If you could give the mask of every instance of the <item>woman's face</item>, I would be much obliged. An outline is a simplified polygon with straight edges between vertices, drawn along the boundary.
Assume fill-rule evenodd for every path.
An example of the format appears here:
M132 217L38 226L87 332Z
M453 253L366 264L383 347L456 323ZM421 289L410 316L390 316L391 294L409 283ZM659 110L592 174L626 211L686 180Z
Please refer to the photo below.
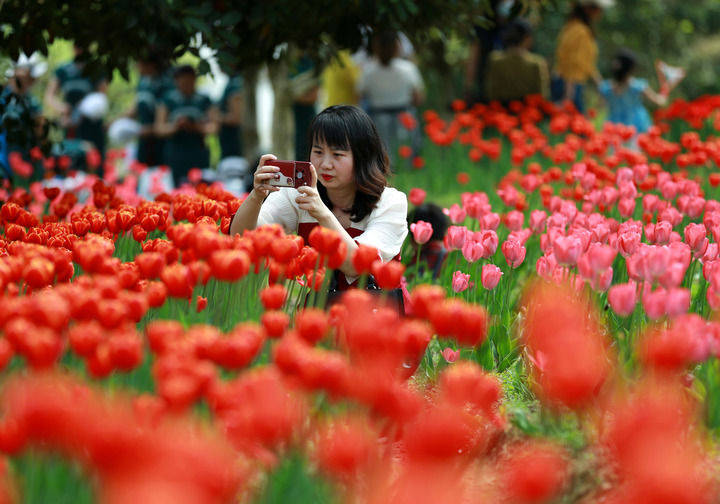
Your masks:
M311 152L310 161L316 169L319 182L327 189L345 189L355 185L353 156L351 150L340 149L329 146L323 142L317 141L313 145Z

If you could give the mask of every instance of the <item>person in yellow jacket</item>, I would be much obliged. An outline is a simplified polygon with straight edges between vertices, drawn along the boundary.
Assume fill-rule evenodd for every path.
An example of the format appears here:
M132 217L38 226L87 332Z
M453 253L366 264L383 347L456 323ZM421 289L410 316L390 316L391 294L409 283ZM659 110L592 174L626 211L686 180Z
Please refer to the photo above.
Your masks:
M554 74L551 86L552 99L557 102L572 101L580 113L584 111L584 90L586 83L590 80L598 84L601 79L597 66L598 48L593 27L602 15L603 9L613 5L614 0L576 0L568 20L560 32L556 49Z
M348 105L355 105L359 103L359 98L356 92L356 85L360 75L360 68L353 60L350 52L346 50L341 50L337 55L335 59L324 69L322 76L322 83L325 96L325 106L339 105L343 104Z

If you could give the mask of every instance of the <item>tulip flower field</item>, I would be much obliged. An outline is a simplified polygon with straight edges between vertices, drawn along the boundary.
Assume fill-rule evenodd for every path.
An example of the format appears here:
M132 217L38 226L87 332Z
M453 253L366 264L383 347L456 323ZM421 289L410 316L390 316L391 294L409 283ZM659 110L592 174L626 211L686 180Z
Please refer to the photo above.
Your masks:
M122 156L110 155L104 180L92 180L73 191L19 178L0 191L0 447L0 503L388 503L509 503L708 504L720 502L720 318L720 97L704 97L692 102L678 101L658 112L652 130L640 135L621 125L596 126L591 119L535 98L503 108L454 102L452 111L402 118L408 128L422 128L425 140L420 153L402 145L391 183L408 194L410 210L428 201L443 205L451 223L443 239L446 255L436 274L416 260L433 235L431 223L414 222L399 261L381 263L376 250L362 245L351 259L364 284L371 273L385 294L352 289L337 303L325 309L330 273L347 258L343 242L333 232L317 227L307 241L271 226L229 237L230 220L242 201L218 186L201 183L145 201L133 191L137 162L122 180L115 175ZM57 172L64 163L36 152L28 159L15 158L16 173L30 174L38 167ZM385 305L387 291L403 285L406 315Z

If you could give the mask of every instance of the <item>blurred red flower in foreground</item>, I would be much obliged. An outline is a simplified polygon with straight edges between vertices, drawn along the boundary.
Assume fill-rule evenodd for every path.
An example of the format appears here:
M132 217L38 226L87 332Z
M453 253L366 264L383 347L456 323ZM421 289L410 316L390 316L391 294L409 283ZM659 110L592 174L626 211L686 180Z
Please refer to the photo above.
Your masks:
M16 453L30 446L59 452L80 462L99 481L98 496L100 502L111 504L164 503L229 503L239 490L243 475L237 462L237 455L219 434L185 417L162 419L144 414L142 409L135 409L129 398L113 393L111 398L74 378L59 374L31 374L11 379L3 388L1 401L4 414L0 427L0 448L6 452Z
M540 396L547 402L562 404L571 408L585 407L596 398L610 371L607 349L594 306L567 284L558 284L536 281L528 289L523 303L527 313L524 326L524 338L527 352L538 365L533 366L533 377L537 384Z

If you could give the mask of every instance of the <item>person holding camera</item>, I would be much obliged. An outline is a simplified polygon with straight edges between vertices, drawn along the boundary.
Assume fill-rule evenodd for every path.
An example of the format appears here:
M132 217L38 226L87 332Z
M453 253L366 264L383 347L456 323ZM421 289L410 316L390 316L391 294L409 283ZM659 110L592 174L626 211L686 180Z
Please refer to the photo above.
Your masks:
M407 198L405 194L388 186L387 177L390 172L388 155L372 121L366 113L356 106L340 105L327 108L314 118L309 129L311 179L307 186L278 188L273 182L280 178L280 168L267 164L276 158L272 153L262 156L254 176L254 187L234 216L229 234L235 234L266 224L280 224L287 233L296 232L307 241L313 228L319 225L337 232L347 246L347 257L339 269L337 290L344 290L350 287L358 276L350 261L359 244L375 247L382 261L389 261L397 257L407 233Z
M155 122L155 132L160 137L165 138L163 161L171 167L174 183L177 187L186 180L191 168L207 168L210 162L208 149L205 143L205 136L217 132L217 113L211 102L210 98L196 91L196 71L191 65L182 65L174 71L175 88L164 96L162 103L157 107Z

